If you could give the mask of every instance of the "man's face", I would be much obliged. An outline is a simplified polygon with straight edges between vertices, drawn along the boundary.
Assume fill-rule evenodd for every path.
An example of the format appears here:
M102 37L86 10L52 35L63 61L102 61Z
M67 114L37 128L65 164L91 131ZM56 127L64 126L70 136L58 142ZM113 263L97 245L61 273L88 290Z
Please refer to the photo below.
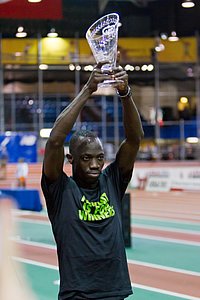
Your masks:
M97 138L90 138L86 137L88 138L80 138L77 145L76 150L74 151L72 164L73 166L73 175L81 186L87 188L94 188L98 181L98 178L104 165L104 153L102 145L99 139Z

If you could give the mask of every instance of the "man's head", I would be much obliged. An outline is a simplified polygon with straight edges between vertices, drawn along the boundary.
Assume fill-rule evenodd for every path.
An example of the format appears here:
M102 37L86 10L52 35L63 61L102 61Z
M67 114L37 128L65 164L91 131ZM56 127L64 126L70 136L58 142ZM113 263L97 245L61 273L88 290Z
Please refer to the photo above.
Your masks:
M69 154L67 154L68 161L72 164L73 172L73 176L76 180L82 187L91 188L96 187L100 173L104 165L104 152L102 144L100 140L94 132L85 130L81 130L74 133L70 140L69 149Z

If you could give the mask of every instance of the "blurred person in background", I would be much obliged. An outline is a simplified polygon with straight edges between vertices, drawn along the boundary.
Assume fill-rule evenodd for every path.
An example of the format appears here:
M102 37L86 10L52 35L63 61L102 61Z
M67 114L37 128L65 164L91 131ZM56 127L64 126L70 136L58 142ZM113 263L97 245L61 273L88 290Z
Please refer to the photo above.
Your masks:
M0 300L36 300L35 296L30 288L22 266L18 263L12 258L18 256L19 250L16 249L15 244L11 239L17 232L15 225L12 214L12 210L14 207L14 203L12 199L5 195L0 192Z
M6 146L2 145L0 145L0 179L6 179L7 175L7 168L8 158L8 154Z
M29 163L25 162L24 158L19 158L18 161L16 168L16 172L17 186L20 187L26 187L27 179L29 170L28 165L28 164Z
M111 74L106 74L102 72L101 68L104 63L98 63L91 74L89 79L75 99L63 110L56 120L46 145L43 166L42 187L46 202L48 213L57 245L57 251L59 264L60 280L59 300L70 299L76 300L81 299L122 300L132 293L132 289L129 276L122 229L122 200L131 177L136 157L143 134L143 130L138 112L133 100L131 90L128 84L128 75L120 66ZM94 131L79 131L74 133L71 138L67 158L72 167L73 176L69 177L63 170L64 160L64 145L66 137L72 129L81 111L97 88L98 84L109 78L119 79L123 82L117 84L116 90L122 102L125 137L119 148L113 161L103 170L105 159L103 145Z

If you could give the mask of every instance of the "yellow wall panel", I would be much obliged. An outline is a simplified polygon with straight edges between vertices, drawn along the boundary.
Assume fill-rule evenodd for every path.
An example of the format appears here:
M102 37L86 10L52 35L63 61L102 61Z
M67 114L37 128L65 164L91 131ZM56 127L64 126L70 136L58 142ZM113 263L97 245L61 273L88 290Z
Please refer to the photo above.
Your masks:
M65 65L76 61L78 52L80 55L80 63L95 63L92 53L86 39L85 38L77 39L51 38L41 38L41 57L40 62L47 64L56 64ZM38 39L2 39L2 60L4 64L37 64L38 43ZM156 40L153 38L120 38L118 42L118 47L121 53L121 63L147 63L152 62L152 51L156 45ZM182 38L176 42L162 41L165 47L164 51L158 53L158 60L162 63L195 63L197 60L197 42L195 37L189 37L187 38Z
M37 48L38 46L37 39L19 39L15 38L17 39L3 39L2 42L2 60L4 64L36 64L37 62Z
M196 38L192 37L188 37L186 38L182 38L175 42L166 41L162 43L165 45L165 50L159 53L159 62L163 62L186 63L191 62L195 63L197 60L197 43Z

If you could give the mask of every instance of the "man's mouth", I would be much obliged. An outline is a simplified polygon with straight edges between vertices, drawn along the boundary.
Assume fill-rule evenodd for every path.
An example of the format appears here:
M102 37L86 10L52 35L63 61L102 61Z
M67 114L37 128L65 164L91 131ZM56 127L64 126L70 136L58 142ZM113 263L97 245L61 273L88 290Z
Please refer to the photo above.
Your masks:
M97 171L93 172L95 171L93 171L87 172L87 175L92 176L96 177L94 176L99 176L100 172Z

